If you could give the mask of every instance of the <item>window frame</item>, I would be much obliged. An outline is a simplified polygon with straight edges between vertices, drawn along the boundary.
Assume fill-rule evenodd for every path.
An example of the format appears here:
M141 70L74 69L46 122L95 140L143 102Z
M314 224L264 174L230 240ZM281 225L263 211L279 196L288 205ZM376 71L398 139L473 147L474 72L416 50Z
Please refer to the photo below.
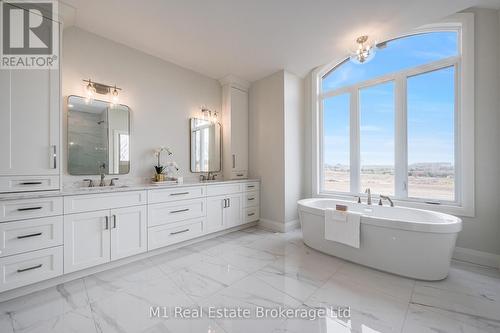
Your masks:
M458 35L459 55L406 69L333 90L322 92L322 78L349 59L344 58L313 70L311 74L311 103L313 123L312 134L312 195L319 197L333 197L352 200L356 196L365 197L356 189L360 189L360 173L359 90L394 80L395 112L395 187L394 200L400 206L428 209L464 216L475 216L474 205L474 15L468 12L454 15L440 23L427 25L391 40L417 34L442 31L455 31ZM455 201L450 201L408 197L407 182L408 173L407 152L407 114L406 85L408 77L443 69L453 66L455 71L455 179ZM350 95L350 192L324 191L323 136L323 100L346 93Z

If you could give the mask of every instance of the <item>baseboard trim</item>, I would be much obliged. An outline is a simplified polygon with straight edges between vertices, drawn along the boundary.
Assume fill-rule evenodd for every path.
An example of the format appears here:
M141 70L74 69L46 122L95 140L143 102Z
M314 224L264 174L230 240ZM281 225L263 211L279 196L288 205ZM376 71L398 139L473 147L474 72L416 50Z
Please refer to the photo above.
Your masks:
M471 263L495 268L500 270L500 255L495 254L461 247L456 247L453 254L453 259L457 260Z
M42 281L32 284L14 289L0 292L0 302L2 302L18 297L22 296L48 288L53 287L59 284L75 280L80 278L124 265L140 260L168 252L189 245L220 236L229 233L257 225L257 221L244 224L227 229L215 232L207 235L203 235L196 238L175 244L136 255L89 268L74 272L65 274L51 279Z
M259 221L259 226L263 228L271 231L285 233L294 229L298 228L300 225L300 223L298 219L290 221L284 223L267 219L262 219L262 217Z

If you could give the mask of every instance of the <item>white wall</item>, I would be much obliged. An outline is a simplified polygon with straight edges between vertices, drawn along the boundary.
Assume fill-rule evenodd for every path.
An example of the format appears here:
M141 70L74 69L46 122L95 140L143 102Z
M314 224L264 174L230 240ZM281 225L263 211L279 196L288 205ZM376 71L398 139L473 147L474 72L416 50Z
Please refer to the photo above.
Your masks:
M250 177L261 178L261 223L265 226L278 231L285 231L298 225L297 208L297 201L303 197L303 177L304 133L303 120L304 116L303 91L303 79L285 71L280 71L272 75L255 82L249 88L249 171Z
M475 200L476 214L474 218L463 218L463 229L457 240L456 246L500 255L500 151L499 147L500 139L500 35L500 14L497 10L489 9L472 9L467 11L475 13L475 139ZM312 157L311 146L311 114L309 107L311 98L310 93L310 82L307 78L305 86L305 97L307 130L305 136L305 145L306 149L304 173L307 181L306 188L306 196L311 196L311 161Z
M285 71L284 74L284 122L285 170L284 177L285 213L284 220L285 224L294 222L298 220L297 201L303 197L304 187L303 171L304 161L304 103L303 92L304 94L303 80L295 75Z
M500 32L499 11L488 9L474 9L469 11L475 13L475 103L475 200L476 214L475 218L463 218L463 231L458 235L457 246L491 253L500 254L500 150L499 146L500 142L500 42L499 36Z
M116 84L123 89L120 95L120 103L128 105L131 109L131 170L128 176L120 176L120 180L143 181L153 175L154 156L151 151L160 146L170 146L174 153L174 160L179 164L181 173L185 176L194 177L189 168L189 118L198 114L200 105L206 105L212 109L221 110L221 88L218 81L194 72L77 28L71 27L63 32L62 92L64 99L69 95L84 95L84 84L81 80L87 78L107 84ZM71 177L67 175L66 156L63 155L65 183L71 184L85 177ZM66 120L64 126L63 146L66 147ZM97 95L95 99L106 99L106 96Z
M249 178L261 178L260 201L260 209L261 221L269 221L283 224L284 218L284 147L283 143L284 133L283 111L284 107L284 79L283 72L278 72L272 75L252 83L249 90Z

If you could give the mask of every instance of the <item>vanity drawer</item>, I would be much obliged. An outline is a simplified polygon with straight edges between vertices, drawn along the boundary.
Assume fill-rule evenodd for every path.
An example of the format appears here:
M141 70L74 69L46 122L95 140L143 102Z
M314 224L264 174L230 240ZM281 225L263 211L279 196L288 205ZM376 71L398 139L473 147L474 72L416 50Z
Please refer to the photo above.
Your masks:
M243 192L242 191L242 183L229 183L231 184L215 185L208 185L207 188L207 195L210 196L226 195Z
M189 219L204 217L206 212L206 199L202 198L203 199L197 199L178 201L167 203L154 204L148 205L148 227L167 224Z
M63 216L51 217L18 221L12 222L0 223L0 257L36 250L56 246L63 244Z
M171 188L165 189L153 189L148 191L148 203L155 203L175 201L189 199L199 198L205 196L205 186L198 186L194 187Z
M203 230L203 219L196 219L168 225L158 226L148 229L148 251L187 240L188 240L201 235Z
M0 193L5 192L17 192L34 191L57 190L60 188L60 176L4 176L0 178Z
M248 182L243 184L244 190L245 191L259 191L260 187L260 183L258 182Z
M0 222L42 217L61 215L63 214L63 201L62 197L51 197L49 198L25 199L0 201Z
M249 207L244 210L244 219L245 223L254 222L254 221L258 221L260 217L260 213L259 206L255 206L257 207Z
M257 191L250 191L252 192L247 192L243 194L243 207L254 207L259 205L259 192Z
M147 203L147 191L127 191L125 192L114 192L98 194L90 194L71 196L64 197L64 213L67 214L108 209L143 205Z
M63 271L63 246L50 248L36 251L0 258L0 292L20 287L51 278L62 275Z

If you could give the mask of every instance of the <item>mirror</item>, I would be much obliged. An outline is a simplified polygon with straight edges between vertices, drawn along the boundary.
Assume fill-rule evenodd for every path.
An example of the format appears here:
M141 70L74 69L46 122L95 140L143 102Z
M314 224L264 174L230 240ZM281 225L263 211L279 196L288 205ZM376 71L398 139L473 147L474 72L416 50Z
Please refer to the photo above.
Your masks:
M130 173L130 121L129 108L124 105L113 105L108 102L97 100L88 101L83 97L69 95L68 100L68 172L72 175L94 175L102 173L113 175Z
M191 144L190 146L191 152L190 156L191 160L191 172L216 172L221 171L221 127L220 123L202 119L194 118L190 118L190 132Z

